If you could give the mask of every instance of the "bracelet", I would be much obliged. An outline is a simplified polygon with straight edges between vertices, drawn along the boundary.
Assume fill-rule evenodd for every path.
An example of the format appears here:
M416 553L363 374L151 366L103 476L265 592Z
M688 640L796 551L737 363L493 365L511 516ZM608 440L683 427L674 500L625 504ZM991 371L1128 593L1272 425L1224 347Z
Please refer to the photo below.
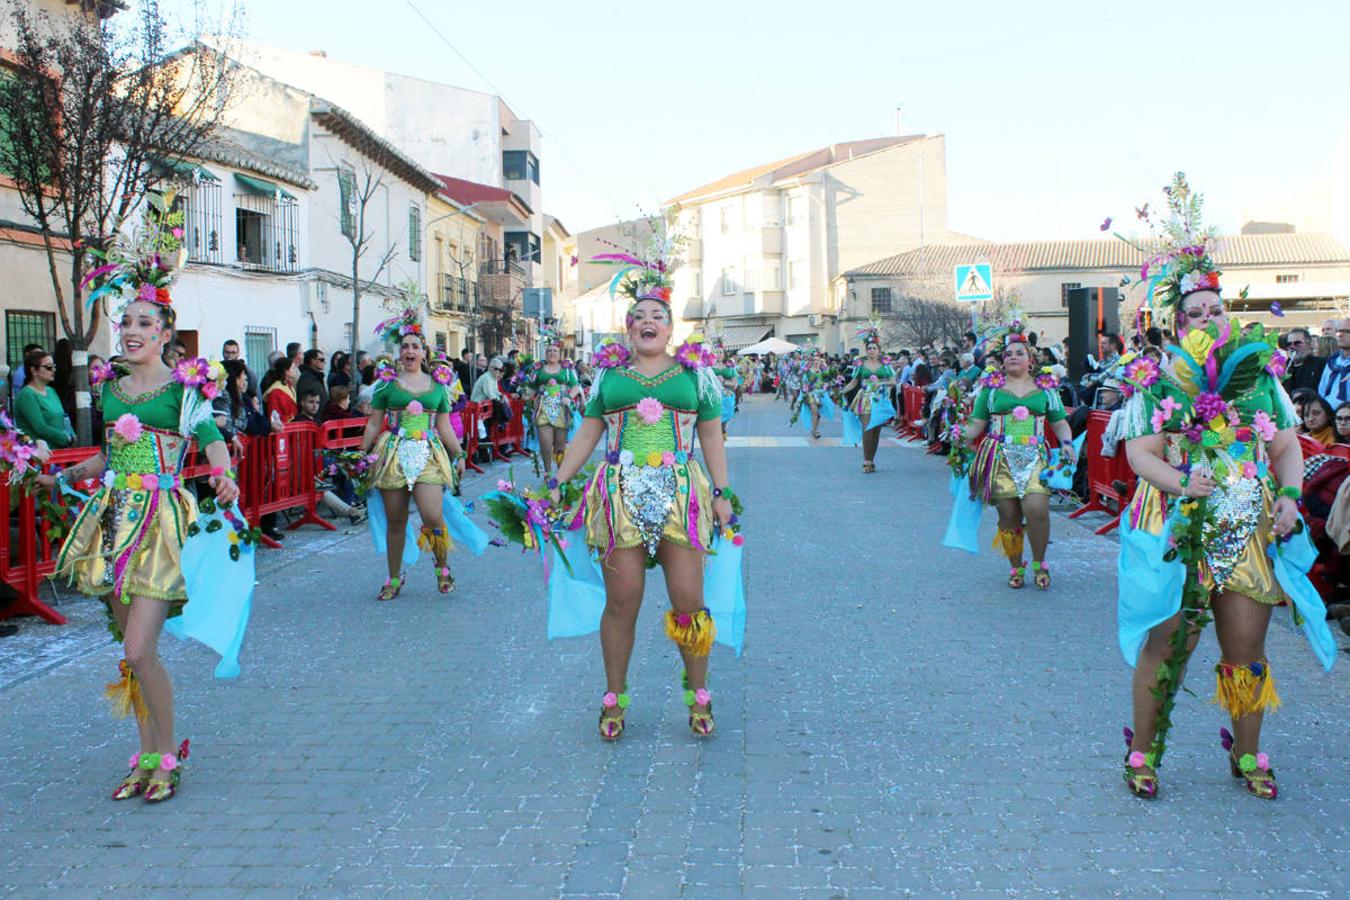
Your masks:
M209 473L210 477L227 477L233 480L236 477L233 471L221 466L213 466Z
M559 480L555 477L549 477L546 482L547 487L551 490L559 488Z
M1302 491L1301 487L1291 486L1282 486L1277 492L1277 497L1286 497L1296 501L1301 499Z
M723 497L726 492L730 488L724 488L714 487L712 494L714 498L718 498Z
M1179 480L1179 489L1181 494L1185 497L1187 488L1190 482L1189 473L1181 473Z

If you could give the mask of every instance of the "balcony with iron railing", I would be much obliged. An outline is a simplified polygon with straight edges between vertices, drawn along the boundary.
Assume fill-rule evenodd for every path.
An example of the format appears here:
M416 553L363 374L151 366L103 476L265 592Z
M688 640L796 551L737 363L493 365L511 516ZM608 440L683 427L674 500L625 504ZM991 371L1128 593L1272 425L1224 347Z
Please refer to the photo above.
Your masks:
M442 272L439 277L439 289L435 305L436 311L466 314L474 311L479 306L479 284L471 279Z
M516 261L491 260L480 265L478 282L479 294L479 302L483 308L498 310L510 310L520 306L523 290L531 285L527 269Z

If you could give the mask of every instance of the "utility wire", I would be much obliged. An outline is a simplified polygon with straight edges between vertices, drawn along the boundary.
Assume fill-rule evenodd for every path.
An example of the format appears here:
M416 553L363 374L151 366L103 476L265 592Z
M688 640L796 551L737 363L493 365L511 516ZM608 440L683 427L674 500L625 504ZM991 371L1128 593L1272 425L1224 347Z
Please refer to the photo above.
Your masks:
M504 92L461 51L446 36L424 12L411 0L405 0L407 5L427 26L434 35L443 43L487 86L523 118L534 123L519 107L509 103ZM619 220L624 220L628 217L622 212L623 208L631 204L640 210L642 205L630 198L625 202L616 203L616 197L593 178L589 172L578 163L561 140L554 136L550 139L572 167L596 193L602 196L614 206L614 212ZM655 196L655 192L647 182L639 176L639 178ZM536 122L541 138L546 135Z

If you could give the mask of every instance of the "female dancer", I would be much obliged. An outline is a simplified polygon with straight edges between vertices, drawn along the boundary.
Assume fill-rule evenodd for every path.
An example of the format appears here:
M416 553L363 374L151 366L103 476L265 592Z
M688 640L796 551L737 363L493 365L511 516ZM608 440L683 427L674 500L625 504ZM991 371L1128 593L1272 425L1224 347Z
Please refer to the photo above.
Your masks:
M823 409L827 409L830 403L829 394L833 380L833 374L827 369L825 359L818 355L813 355L805 365L805 369L801 376L801 404L807 407L811 418L811 437L818 440L821 436L820 425Z
M896 382L896 374L890 366L882 361L878 332L873 328L867 328L860 334L864 338L865 357L855 370L843 392L858 389L849 409L860 420L862 429L863 473L875 472L875 459L881 435L881 429L887 422L872 422L872 406L879 398L888 397Z
M722 395L720 415L722 437L726 437L728 423L734 418L738 409L743 381L731 351L723 351L721 365L713 368L712 371L719 380L722 388Z
M173 346L175 316L169 291L171 274L158 260L168 257L166 233L129 248L114 247L103 270L106 280L92 295L131 298L118 317L121 378L106 367L90 374L100 383L101 407L108 426L103 450L43 481L60 487L96 477L103 483L82 506L58 555L56 574L71 579L82 593L101 598L109 610L113 635L124 644L120 681L109 685L107 693L121 714L136 713L141 749L131 757L131 771L111 796L119 801L143 794L146 801L159 802L173 798L183 773L188 742L175 743L174 693L170 677L158 655L158 642L167 619L181 615L191 596L194 604L212 602L186 583L180 559L189 536L197 533L197 503L179 478L193 437L212 465L209 483L220 505L232 504L238 496L228 453L202 389L207 383L205 360L184 360L171 370L164 360L166 349Z
M684 661L689 728L700 737L712 734L715 726L707 683L708 655L717 630L704 600L704 564L715 526L725 527L733 521L724 444L720 426L721 390L705 359L713 354L696 344L683 344L673 357L668 350L674 324L670 306L670 266L663 261L638 266L617 288L631 302L626 321L631 354L622 345L602 358L608 367L598 371L586 407L584 420L550 486L555 504L561 501L558 484L576 476L608 428L607 454L586 487L584 499L586 542L602 556L606 599L599 629L607 683L599 721L601 738L615 740L622 736L628 699L626 677L649 563L662 565L673 608L666 613L666 633L677 645ZM708 472L692 457L696 431Z
M552 471L556 463L566 452L568 433L571 425L573 404L581 395L580 385L574 370L563 364L560 345L551 341L546 348L544 364L536 366L528 383L535 393L535 420L538 431L540 452L543 458L543 468L546 475Z
M1024 586L1026 570L1023 558L1024 530L1031 537L1033 581L1040 590L1048 589L1052 580L1044 560L1050 532L1049 489L1039 478L1047 465L1046 432L1047 424L1060 440L1061 460L1073 463L1072 436L1058 392L1058 382L1050 375L1033 376L1031 348L1015 319L1000 340L996 337L990 342L989 355L1000 362L1001 368L987 370L980 382L981 387L965 429L964 440L977 444L970 473L971 495L997 507L999 518L994 544L1010 561L1009 587L1018 589Z
M464 467L464 454L449 420L450 399L446 386L455 376L449 366L438 366L434 376L427 368L428 349L415 309L421 297L411 292L405 310L375 329L386 341L399 343L398 370L382 368L372 402L372 412L362 438L362 453L376 455L367 483L377 491L384 515L372 514L371 525L376 530L384 523L384 540L389 576L376 599L389 602L398 596L404 581L403 565L410 499L415 502L423 523L416 545L434 555L439 593L450 593L456 585L447 561L452 544L444 513L446 491L453 495Z
M1337 650L1325 623L1325 608L1305 576L1315 556L1299 514L1303 467L1292 406L1276 375L1283 370L1273 335L1256 326L1248 333L1227 316L1211 251L1213 232L1200 226L1200 202L1179 172L1168 192L1169 225L1156 228L1165 251L1149 245L1149 268L1175 317L1180 346L1164 367L1143 356L1126 362L1122 374L1134 392L1124 410L1127 458L1141 481L1121 521L1118 640L1127 660L1133 665L1133 730L1126 728L1125 784L1134 795L1153 799L1159 791L1157 768L1162 760L1174 699L1202 627L1213 617L1222 657L1216 668L1216 701L1230 713L1233 731L1220 730L1231 772L1256 797L1273 800L1277 794L1275 775L1259 741L1265 711L1280 704L1264 645L1273 607L1293 603L1297 620L1328 670Z

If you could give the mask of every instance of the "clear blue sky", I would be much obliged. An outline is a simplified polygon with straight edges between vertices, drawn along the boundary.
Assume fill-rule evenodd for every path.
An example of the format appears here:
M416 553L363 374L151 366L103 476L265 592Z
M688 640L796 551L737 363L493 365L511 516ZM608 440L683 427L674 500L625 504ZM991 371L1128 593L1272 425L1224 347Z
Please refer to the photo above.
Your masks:
M524 116L533 119L544 134L542 173L547 209L574 231L603 225L724 174L830 143L894 133L896 104L906 105L906 132L946 133L950 228L992 239L1091 237L1106 214L1126 223L1133 205L1151 199L1178 168L1208 197L1212 218L1229 230L1240 226L1240 211L1259 197L1296 190L1330 175L1333 149L1350 118L1350 7L1341 2L1060 2L942 2L927 4L879 0L826 3L688 0L680 3L472 3L412 0ZM404 0L245 0L247 40L269 45L326 51L335 58L481 90L492 90L430 31ZM170 15L188 0L163 0Z

